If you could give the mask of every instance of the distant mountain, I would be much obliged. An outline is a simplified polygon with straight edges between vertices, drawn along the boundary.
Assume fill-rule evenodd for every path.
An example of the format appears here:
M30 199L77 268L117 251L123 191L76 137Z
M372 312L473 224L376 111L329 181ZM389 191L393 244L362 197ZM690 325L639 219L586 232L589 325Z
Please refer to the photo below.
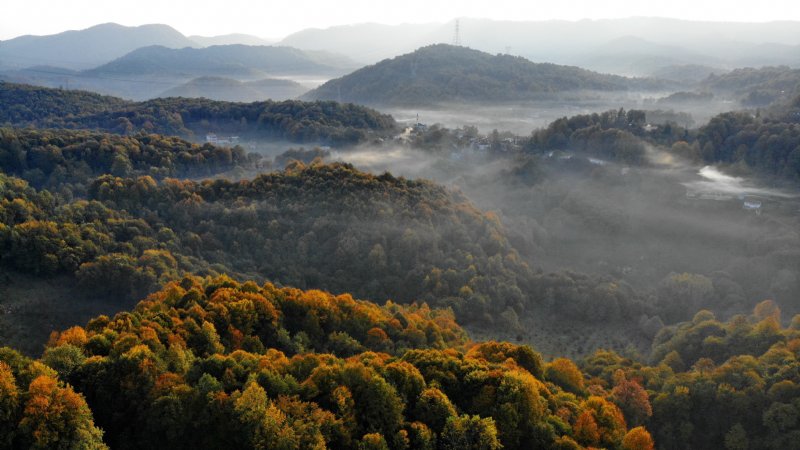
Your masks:
M711 66L699 64L681 64L677 65L664 66L651 72L649 75L656 78L674 81L681 83L691 84L699 82L707 78L713 74L721 74L729 71Z
M26 68L9 70L0 72L0 80L38 85L46 85L52 87L62 87L69 84L66 80L73 78L79 75L79 71L54 66L43 65Z
M179 48L197 45L176 30L166 25L144 25L136 27L128 27L112 23L108 23L94 26L85 30L69 31L53 35L41 36L23 36L0 42L0 60L6 68L22 68L41 65L57 66L72 69L87 69L112 60L140 47L155 45L171 48Z
M251 82L241 82L235 79L220 77L200 77L170 89L159 95L161 97L169 97L206 98L214 100L237 102L250 102L270 99L275 100L293 99L308 91L308 88L294 81L270 78Z
M82 89L134 100L145 100L160 96L163 92L203 77L227 78L241 82L259 81L269 78L291 78L306 84L305 88L283 84L284 88L273 82L270 86L250 86L260 93L246 93L214 94L209 98L222 98L252 101L269 98L293 98L333 77L340 76L357 68L358 64L343 56L323 51L303 51L286 47L260 46L249 46L237 44L196 48L171 49L161 46L151 46L140 48L112 61L89 70L75 71L58 67L42 66L0 72L0 78L11 82L33 84L57 88L61 87ZM198 87L187 86L191 96L210 96L191 90Z
M238 45L219 45L203 48L191 48L173 49L162 46L152 46L140 48L108 63L87 71L87 75L97 76L110 75L139 76L143 75L176 76L232 76L241 79L260 79L272 75L303 74L317 74L340 75L352 69L351 63L343 57L340 61L341 65L336 65L337 59L329 54L324 63L318 61L319 57L294 48L273 46L250 46Z
M724 62L710 56L695 52L684 47L654 42L637 36L630 35L614 39L593 47L583 55L577 56L576 64L594 70L606 73L612 73L630 76L641 76L670 66L696 64L711 64L723 66Z
M460 40L466 45L479 50L494 53L502 52L525 57L531 60L571 65L619 74L645 75L661 67L678 64L709 64L718 61L727 69L767 64L800 67L800 53L796 47L800 44L800 22L738 23L689 21L674 19L635 17L634 18L572 21L501 21L463 18L459 20ZM387 25L367 24L305 30L286 37L281 43L303 49L319 49L345 54L364 63L372 63L431 44L452 42L455 22L441 24L409 25ZM630 47L631 39L640 39L640 50L656 50L657 58L643 59L641 53ZM612 64L600 57L599 53L615 56Z
M735 67L754 66L752 67L786 65L795 68L800 68L800 45L790 45L770 42L753 45L741 45L737 53L732 59Z
M323 50L331 52L344 54L363 63L373 63L386 58L409 52L419 47L439 42L447 42L435 34L442 30L443 25L438 23L428 24L418 24L384 25L372 23L364 24L337 26L325 29L306 29L285 37L279 44L307 50Z
M481 102L526 100L544 98L554 93L583 90L618 91L658 86L658 82L596 73L576 67L534 63L523 58L507 55L493 55L464 47L439 44L421 48L416 51L366 67L344 77L330 81L305 95L305 99L328 99L382 106L407 105L422 105L446 102Z
M237 44L248 45L271 45L275 43L275 40L268 40L256 36L245 34L236 33L230 34L209 37L196 35L189 36L188 38L202 47L207 47L217 45L233 45Z

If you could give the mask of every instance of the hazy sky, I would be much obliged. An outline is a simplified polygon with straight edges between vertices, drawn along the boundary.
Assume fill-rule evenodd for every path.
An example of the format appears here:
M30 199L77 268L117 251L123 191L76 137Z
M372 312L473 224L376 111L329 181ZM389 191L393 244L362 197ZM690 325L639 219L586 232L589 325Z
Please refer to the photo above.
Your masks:
M0 41L24 34L51 34L71 29L81 29L100 23L115 22L130 26L151 23L169 24L185 34L215 35L239 32L270 38L278 38L305 28L368 22L392 24L407 23L445 22L457 17L482 17L496 19L529 20L562 19L569 20L628 17L633 16L656 16L700 20L746 21L800 20L800 0L761 0L757 2L692 0L651 1L591 0L549 0L543 1L521 0L446 1L442 0L290 0L276 1L216 0L141 0L125 1L103 0L3 0L0 9Z

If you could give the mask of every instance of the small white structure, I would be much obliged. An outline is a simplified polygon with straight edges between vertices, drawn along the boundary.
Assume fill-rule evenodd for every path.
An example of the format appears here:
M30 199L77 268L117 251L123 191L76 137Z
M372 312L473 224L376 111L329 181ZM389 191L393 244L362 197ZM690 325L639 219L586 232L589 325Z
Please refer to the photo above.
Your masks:
M758 215L762 214L761 213L762 202L757 200L745 200L743 203L743 209L747 211L751 211L756 213Z

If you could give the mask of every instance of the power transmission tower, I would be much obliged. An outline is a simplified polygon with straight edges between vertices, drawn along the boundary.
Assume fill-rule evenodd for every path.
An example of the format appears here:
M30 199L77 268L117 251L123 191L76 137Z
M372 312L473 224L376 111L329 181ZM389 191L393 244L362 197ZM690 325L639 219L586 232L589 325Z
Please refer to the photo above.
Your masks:
M452 44L455 46L461 46L460 29L460 20L456 18L454 32Z

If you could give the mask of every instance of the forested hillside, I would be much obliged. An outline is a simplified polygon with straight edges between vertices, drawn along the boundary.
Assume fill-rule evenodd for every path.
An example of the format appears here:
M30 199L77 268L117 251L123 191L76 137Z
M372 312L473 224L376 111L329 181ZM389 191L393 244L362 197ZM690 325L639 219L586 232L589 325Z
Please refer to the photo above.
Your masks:
M697 135L695 149L699 149L699 157L708 162L719 162L731 164L738 164L781 177L796 182L800 181L800 122L797 117L773 118L761 118L745 113L726 113L713 118L708 124L700 128Z
M742 68L718 75L714 74L703 80L699 85L704 89L724 93L732 94L741 99L742 103L749 107L763 107L777 101L784 101L800 94L800 70L786 66L767 66L758 68Z
M488 449L573 449L599 446L629 450L653 448L650 436L642 426L628 430L625 417L611 395L585 388L584 376L569 359L547 363L529 347L492 342L471 345L449 314L420 305L404 307L391 303L380 306L341 295L238 282L226 277L204 279L188 277L168 285L139 304L134 311L94 318L85 326L54 332L40 362L33 362L8 349L0 350L0 372L2 383L5 442L13 448L63 446L67 448L105 448L100 439L114 449L157 448L241 448Z
M636 164L645 163L645 143L650 143L669 147L672 152L693 162L737 166L741 170L782 178L792 182L800 182L800 97L795 97L793 101L777 105L763 113L743 112L730 112L716 115L706 124L694 130L689 130L673 122L647 127L647 110L621 110L595 114L577 115L556 120L543 129L535 131L525 144L527 152L535 153L553 150L575 150L589 156Z
M372 105L425 105L450 102L497 102L542 99L553 93L587 90L620 91L635 88L663 87L658 81L635 79L597 73L575 67L543 63L534 63L521 57L506 55L493 55L464 47L438 44L421 48L411 53L382 61L374 65L363 68L341 78L330 81L305 95L307 99L348 101Z
M508 241L507 231L496 216L479 211L464 196L430 182L363 173L346 164L290 163L286 170L236 182L226 180L182 181L170 177L202 177L253 169L260 161L238 149L194 145L179 139L154 135L120 136L91 132L63 130L40 131L5 129L0 140L1 190L0 264L9 270L47 279L57 275L74 279L84 296L116 299L121 305L146 293L158 284L187 272L205 274L232 273L304 288L320 288L377 300L426 301L432 305L452 307L460 319L492 328L519 329L521 320L544 308L558 316L591 321L601 316L610 321L635 318L648 311L635 291L608 278L571 273L544 273L526 263ZM592 298L600 292L605 300L599 303Z
M47 130L0 128L0 167L5 174L22 178L35 188L46 189L70 199L74 197L87 197L87 181L92 178L107 174L124 177L147 176L160 180L168 177L177 178L207 177L237 170L256 169L262 157L256 154L247 154L239 145L232 148L218 146L193 144L180 138L153 134L140 134L133 136L124 136L106 133L75 130Z
M91 129L121 134L154 133L200 139L210 132L242 135L241 137L281 139L297 142L318 142L333 145L346 145L362 142L372 137L386 136L394 131L395 123L392 117L362 106L329 102L305 102L297 101L242 103L221 102L203 99L168 98L136 103L90 93L36 87L0 82L0 123L20 127Z
M0 351L0 376L6 425L2 434L9 448L44 447L66 444L86 448L216 448L232 445L243 448L525 449L532 444L545 449L603 448L629 450L658 448L735 449L743 442L753 449L791 449L798 430L798 316L784 329L780 324L780 310L770 301L757 305L752 314L720 322L708 310L697 313L692 321L664 329L654 340L653 365L601 350L577 365L564 357L546 361L530 347L498 342L471 343L449 313L418 304L402 306L389 301L382 306L340 295L240 282L224 277L184 277L149 296L132 311L92 319L88 324L53 333L40 361L34 361L6 348Z
M738 315L722 323L709 311L698 311L692 321L664 329L654 340L653 367L609 352L599 352L585 360L581 367L591 376L609 384L622 379L634 380L648 391L652 404L652 416L646 423L660 449L710 449L721 448L778 449L795 448L800 431L800 375L800 316L795 316L785 329L781 324L781 312L772 301L765 301L756 306L752 315ZM623 394L631 401L622 407L627 419L634 410L645 411L629 394Z
M394 120L370 109L331 102L232 103L179 99L134 103L93 94L0 84L0 121L16 126L0 128L0 344L15 347L0 349L0 448L133 448L582 449L793 449L800 421L800 316L782 320L777 303L797 313L799 238L794 198L766 187L763 214L744 210L740 199L710 204L692 200L685 180L707 162L789 183L798 180L798 100L758 113L725 113L695 131L668 122L649 126L646 111L622 109L561 119L523 139L496 131L484 138L474 129L423 128L389 144L377 139L396 133ZM380 151L399 146L456 182L449 186L321 160L340 150L290 148L274 160L280 171L262 172L271 162L240 147L203 145L157 132L196 137L205 131L338 144L372 141ZM544 343L538 350L508 342L471 342L460 323L479 335ZM89 308L92 320L60 312ZM459 153L456 142L488 146ZM564 355L591 355L576 364Z
M482 214L466 201L433 184L359 173L347 165L313 166L294 165L285 171L238 183L221 180L200 183L172 180L159 184L150 175L136 178L100 177L87 186L75 185L75 192L88 191L89 201L55 199L49 191L36 191L17 179L3 176L4 202L3 263L10 268L44 274L73 273L96 293L107 292L123 296L146 289L162 275L199 270L253 274L290 285L351 292L367 298L392 298L400 301L421 300L454 307L460 316L490 323L500 320L516 326L516 315L534 306L529 293L540 276L530 269L509 245L498 221ZM542 281L556 289L560 281L543 277ZM558 307L578 313L581 307L564 305ZM600 280L583 279L587 290ZM562 301L579 301L577 296Z

